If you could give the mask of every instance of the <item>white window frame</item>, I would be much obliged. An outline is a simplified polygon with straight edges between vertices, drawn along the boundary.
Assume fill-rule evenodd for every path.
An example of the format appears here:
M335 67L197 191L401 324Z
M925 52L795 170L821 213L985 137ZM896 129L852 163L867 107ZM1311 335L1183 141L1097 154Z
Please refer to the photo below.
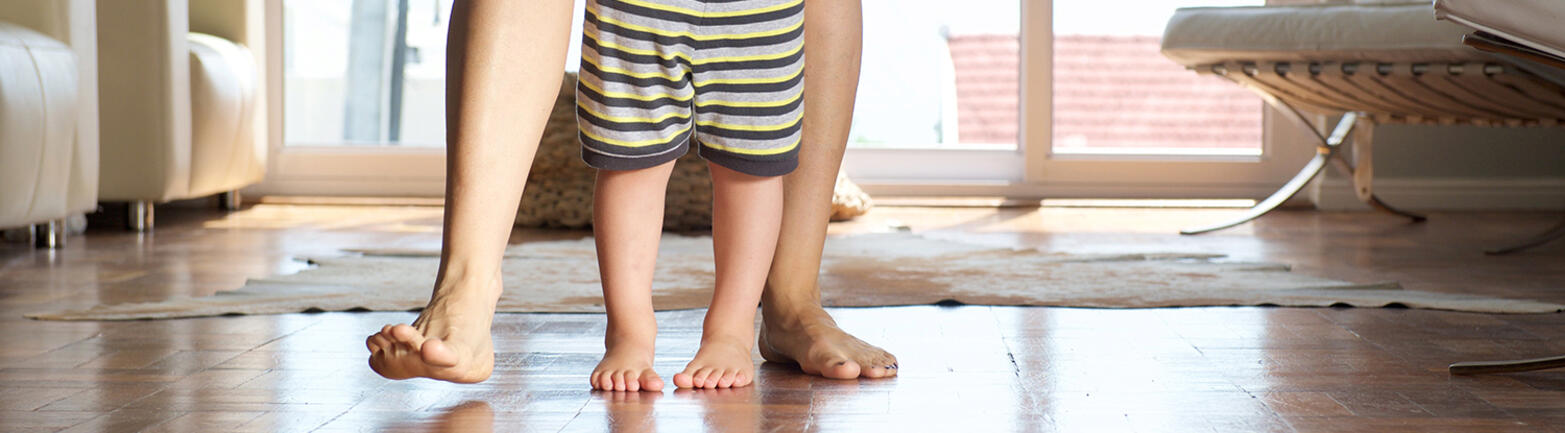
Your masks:
M1262 155L1254 157L1083 155L1056 155L1051 153L1053 44L1052 0L1021 0L1021 133L1016 150L898 149L848 149L843 164L849 175L871 195L928 196L976 195L1021 198L1261 198L1288 180L1314 153L1307 134L1266 112ZM286 145L284 130L284 109L283 0L265 0L269 157L267 179L246 191L279 195L440 196L444 193L445 149L377 146L317 145Z
M349 145L345 143L287 143L284 131L285 89L284 40L284 0L266 0L265 5L267 91L269 140L268 174L263 182L245 191L263 195L292 195L438 197L444 195L445 163L445 148Z
M1017 150L980 150L848 149L844 165L850 176L871 195L924 196L979 195L1029 199L1054 198L1260 198L1271 194L1309 160L1314 148L1306 133L1287 122L1275 121L1269 107L1263 117L1263 150L1260 156L1060 154L1052 153L1052 127L1053 17L1051 0L1022 0L1021 5L1021 136Z

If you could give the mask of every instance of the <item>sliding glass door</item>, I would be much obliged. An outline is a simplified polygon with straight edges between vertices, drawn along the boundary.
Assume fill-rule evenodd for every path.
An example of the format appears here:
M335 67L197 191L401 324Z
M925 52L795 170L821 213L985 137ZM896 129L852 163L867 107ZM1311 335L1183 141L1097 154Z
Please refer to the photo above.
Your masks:
M1290 126L1269 127L1259 100L1230 84L1184 70L1157 53L1162 27L1176 7L1252 5L1262 0L977 0L963 1L862 0L865 15L863 68L845 169L873 193L931 195L972 194L1035 197L1259 197L1286 179L1311 149L1275 138ZM269 66L277 126L272 170L263 193L438 196L443 190L445 36L452 0L272 0L268 2L268 29L275 60ZM575 59L561 66L573 71Z
M1178 7L1260 5L1262 0L986 0L978 2L902 2L891 0L865 0L865 66L846 169L873 193L923 195L999 195L1029 197L1260 197L1285 181L1309 155L1310 147L1291 137L1290 124L1272 128L1258 98L1221 79L1195 74L1164 58L1159 51L1162 28Z

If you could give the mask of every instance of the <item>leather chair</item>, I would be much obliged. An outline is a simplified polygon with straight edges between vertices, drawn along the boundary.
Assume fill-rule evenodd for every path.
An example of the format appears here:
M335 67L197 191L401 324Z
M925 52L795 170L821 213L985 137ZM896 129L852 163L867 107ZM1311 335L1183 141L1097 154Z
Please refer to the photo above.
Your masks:
M136 230L151 229L154 204L218 194L225 208L238 208L238 189L260 181L264 175L266 144L255 139L253 116L258 105L258 74L254 57L247 48L219 37L189 33L190 4L183 0L97 0L97 13L118 19L101 21L98 27L100 67L107 72L100 77L103 139L99 191L101 201L129 202L129 228Z
M95 210L97 198L97 149L95 42L91 35L93 16L90 0L0 0L0 228L27 227L41 247L63 247L67 218Z

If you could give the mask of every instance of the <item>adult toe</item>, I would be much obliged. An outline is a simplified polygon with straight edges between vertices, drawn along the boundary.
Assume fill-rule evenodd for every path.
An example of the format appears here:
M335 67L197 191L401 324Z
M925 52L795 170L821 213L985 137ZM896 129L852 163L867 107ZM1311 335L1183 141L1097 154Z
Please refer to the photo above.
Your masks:
M835 379L850 379L859 378L861 371L861 364L845 358L836 358L828 360L822 365L818 367L820 374L824 377Z
M381 334L377 333L369 336L366 340L366 345L369 351L373 354L383 352L392 346L392 342Z
M405 344L415 349L420 349L426 338L421 332L411 326L404 324L397 324L384 333L389 335L393 341L401 344Z
M428 364L440 367L455 367L459 362L459 356L445 342L437 338L429 338L424 340L420 346L416 346L423 361Z

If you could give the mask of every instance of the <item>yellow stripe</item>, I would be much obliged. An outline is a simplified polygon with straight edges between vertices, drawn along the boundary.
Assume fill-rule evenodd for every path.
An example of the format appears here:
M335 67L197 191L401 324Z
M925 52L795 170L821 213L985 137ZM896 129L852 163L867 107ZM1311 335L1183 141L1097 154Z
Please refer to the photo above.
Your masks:
M745 78L723 79L716 79L693 82L694 86L699 87L718 84L774 84L789 81L802 73L802 68L797 68L793 73L779 77ZM676 82L682 79L667 75L661 72L640 73L620 68L602 66L598 61L594 60L589 56L583 55L583 61L597 67L600 71L629 76L635 78L660 78Z
M579 83L583 86L607 97L613 98L630 99L642 101L653 101L659 99L668 98L682 102L691 100L692 96L681 97L671 94L665 93L661 93L650 95L643 95L631 93L615 92L609 92L604 90L600 87L586 80L580 80Z
M669 143L674 138L690 130L691 126L686 127L665 138L654 139L635 141L622 141L596 135L588 131L584 128L580 129L581 134L598 141L608 143L616 146L636 148Z
M708 58L692 61L692 65L704 65L716 63L731 63L751 61L761 61L782 59L796 54L803 49L803 44L797 44L794 48L783 53L746 56L738 56L716 57Z
M655 34L668 37L687 37L699 41L746 39L760 38L785 34L800 28L804 24L802 20L788 27L774 30L750 33L734 34L698 35L688 32L671 32L650 27L635 25L603 16L595 5L589 4L586 11L597 17L600 21L633 30Z
M593 59L594 56L583 55L582 60L587 63L591 64L604 72L620 74L636 78L661 78L676 82L681 81L682 77L675 77L659 72L641 73L635 72L625 69L613 67L605 67L598 61Z
M678 118L689 119L689 115L681 112L672 112L656 118L646 117L631 117L611 116L592 109L585 105L584 101L577 101L578 107L582 109L594 117L618 123L659 123L670 118Z
M804 0L798 0L791 2L767 7L737 11L717 12L701 11L673 6L659 4L636 0L621 0L623 3L653 9L676 13L699 18L721 18L754 15L786 9L801 4Z
M733 153L752 155L773 155L785 153L797 147L802 139L782 148L772 149L750 149L729 147L702 142L702 146Z
M803 44L796 44L794 48L782 53L745 56L736 56L716 57L694 60L684 53L676 52L666 55L653 50L637 49L601 40L596 31L584 30L584 34L587 38L592 39L597 46L613 49L632 54L641 55L655 56L665 60L673 60L677 58L682 58L688 61L693 65L704 65L716 63L729 63L751 61L761 61L782 59L796 54L803 49Z
M633 54L656 56L665 60L673 60L676 58L684 58L685 60L694 62L689 56L679 52L672 53L666 56L654 50L645 50L632 48L620 45L610 42L606 42L600 39L596 30L584 29L583 35L592 40L598 46L614 49Z
M735 125L727 124L711 121L699 121L696 123L700 126L717 127L725 129L740 131L756 131L761 132L782 130L793 126L799 123L802 118L802 113L795 118L795 119L784 124L772 125Z
M741 108L763 108L778 107L790 104L797 100L802 96L802 92L796 92L793 96L787 99L779 101L747 102L749 101L726 101L722 100L708 101L698 101L696 107L721 106Z
M699 87L718 84L774 84L789 81L802 73L802 68L799 68L791 74L779 77L747 78L725 79L716 79L694 82L694 86Z

